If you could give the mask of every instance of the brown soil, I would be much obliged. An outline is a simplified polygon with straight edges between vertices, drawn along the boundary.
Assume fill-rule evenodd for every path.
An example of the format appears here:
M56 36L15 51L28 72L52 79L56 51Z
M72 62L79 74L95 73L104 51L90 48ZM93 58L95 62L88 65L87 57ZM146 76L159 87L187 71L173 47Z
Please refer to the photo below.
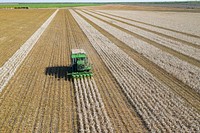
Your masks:
M73 81L68 79L67 75L67 71L70 64L70 53L72 48L82 48L86 51L93 66L94 79L96 83L107 113L115 132L148 132L148 127L138 114L134 106L130 104L118 82L104 63L90 42L69 11L65 9L60 10L41 37L35 45L8 84L0 94L0 132L69 132L80 132L78 119ZM2 10L0 19L2 18L0 30L0 66L24 43L55 10L14 10ZM76 12L85 20L122 50L144 68L149 72L163 84L171 88L172 92L181 97L188 108L194 107L196 112L200 114L200 96L191 88L131 48L79 13ZM128 31L114 24L105 22L123 31L149 43L184 60L190 60L189 63L196 62L193 59L159 45L153 42L134 33ZM81 7L81 9L126 10L155 10L154 7L147 7L115 5L107 5L96 7ZM179 40L156 32L152 32L167 38L182 42ZM155 7L160 10L172 10L170 9ZM153 31L141 27L137 27L150 32ZM182 41L186 45L193 45L186 42ZM199 61L196 66L200 67ZM39 19L34 19L36 17Z
M63 10L58 12L58 13L38 42L29 54L10 82L0 95L1 99L0 104L1 108L0 115L0 126L1 124L0 130L4 132L4 131L15 132L59 132L76 132L76 117L75 102L73 96L74 95L73 90L72 83L66 80L66 68L69 64L70 50L71 49L70 45L69 38L66 38L69 33L69 31L65 21L65 11Z
M49 9L45 10L1 10L0 13L0 59L1 57L0 63L0 67L9 59L32 34L40 27L55 10L52 10Z
M139 132L145 132L146 129L134 109L132 109L115 79L100 58L68 10L60 10L40 39L34 47L7 86L3 90L0 95L0 130L4 132L77 132L76 104L74 96L74 90L72 81L68 80L66 76L67 67L70 63L70 49L75 48L84 48L88 54L90 60L93 65L94 78L96 82L107 112L115 132L130 132L134 131Z

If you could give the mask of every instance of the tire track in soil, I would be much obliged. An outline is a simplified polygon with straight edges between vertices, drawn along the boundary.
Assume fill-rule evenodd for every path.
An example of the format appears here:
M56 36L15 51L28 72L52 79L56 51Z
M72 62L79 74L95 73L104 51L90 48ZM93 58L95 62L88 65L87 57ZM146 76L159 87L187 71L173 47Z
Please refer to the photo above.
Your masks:
M101 21L107 23L105 24L109 24L109 25L114 27L122 31L128 33L126 34L130 34L130 35L135 37L143 41L148 43L148 44L152 45L157 48L162 50L163 51L164 51L178 58L191 64L200 68L200 61L198 61L198 60L183 54L172 49L162 45L145 37L142 36L134 32L132 32L121 27L115 24L113 24L102 19L95 16L84 11L81 12L87 13L86 14L91 16Z
M70 47L67 45L71 44L68 42L67 44L65 41L65 44L67 48L68 49L62 48L64 49L62 49L64 53L61 55L65 56L61 59L65 60L65 62L67 62L67 65L63 65L61 66L65 66L69 65L69 59L68 62L66 60L67 56L64 54L66 51L66 49L69 57L70 51L71 50L67 47ZM63 128L62 132L67 132L65 131L68 130L68 132L71 132L76 129L72 129L75 127L69 127L71 128L67 129L66 128L64 123L64 126L62 126ZM69 123L70 125L72 120L73 122L72 117L73 119L73 115L66 118L69 120L66 120L68 121L64 120L60 122L64 122L65 124L65 122L66 121L66 123L67 124ZM65 104L66 106L64 107L69 107L69 108L66 108L66 111L70 114L71 110L72 109L68 106L70 105L70 101L70 100L65 101L69 103L69 104ZM58 120L54 119L56 117L51 117L50 128L51 126L54 127L57 131L56 127L52 124L51 124L54 120L55 122ZM63 29L64 36L63 37L64 39L67 35L66 34L67 28ZM57 62L55 61L60 59L59 56L57 60L57 58L52 59L56 62L54 63L55 65L59 63L55 63ZM64 17L64 22L65 22L65 15L63 10L62 13L62 17ZM60 50L60 49L58 50L53 54L58 55L60 54L58 54ZM59 73L60 69L59 71L58 68L55 68L56 73ZM52 108L54 109L51 111L52 115L55 110L56 112L56 108ZM62 27L66 27L65 24L65 23L64 24L63 22ZM52 100L51 104L55 104L53 103L56 101ZM58 77L59 77L59 74L55 75ZM69 87L65 87L62 89L65 89ZM70 97L68 95L71 93L66 93L69 94L66 96ZM53 95L52 93L52 97L56 97ZM63 82L67 82L62 80L61 80ZM55 83L57 82L53 83L51 84L57 84ZM69 89L68 89L68 91L72 91ZM60 28L59 26L58 31ZM58 89L57 85L56 88ZM73 88L70 87L72 90ZM65 40L68 41L68 40L69 39ZM57 42L56 40L55 44ZM57 114L58 116L58 111ZM63 117L65 116L60 116ZM56 57L58 56L54 56ZM56 78L55 80L57 80ZM65 84L64 86L66 86ZM66 77L66 74L65 75ZM57 107L58 109L58 106Z
M73 122L74 115L77 115L73 111L75 107L71 107L74 101L71 95L71 91L73 91L73 89L70 82L65 80L65 76L62 78L56 78L54 74L50 75L45 75L45 68L49 66L62 64L63 67L69 65L69 60L66 60L66 56L70 54L70 49L68 45L65 32L67 31L63 17L60 10L54 19L37 44L32 50L16 74L10 82L15 84L9 84L5 89L8 95L1 95L1 99L4 98L0 103L7 110L6 108L11 108L13 113L18 110L18 114L13 115L12 117L15 121L15 123L9 124L10 121L6 121L5 126L1 127L1 129L5 129L9 126L15 128L11 131L27 132L31 132L33 128L33 130L43 131L43 129L34 128L34 121L36 126L38 125L42 128L43 126L47 127L47 131L51 127L46 123L44 124L43 122L48 122L52 118L52 126L55 131L70 132L76 132L75 126L76 122ZM54 90L56 94L55 99L56 97L55 108L52 109L57 113L49 118L50 113L44 108L48 108L47 101L53 97L50 97L50 93L55 86ZM12 105L19 104L24 101L21 109L14 107L16 106L9 106ZM26 89L32 91L34 93L28 93L25 95ZM66 96L61 98L59 95L61 91L64 92L62 96ZM47 74L52 72L52 69L47 69ZM65 52L57 55L54 53L58 53L62 50ZM22 96L26 97L24 100L19 96L22 94L25 94ZM66 115L63 116L58 114L61 112ZM54 70L60 71L59 66ZM58 83L62 86L59 91ZM12 115L12 113L8 111L8 115ZM60 104L59 100L61 100L63 104ZM55 25L57 25L57 29L56 31ZM63 123L62 127L59 123ZM57 52L54 51L57 47ZM38 118L43 118L39 121ZM61 60L56 61L57 58ZM57 111L60 107L62 109ZM56 38L61 41L55 40ZM14 98L15 102L12 102ZM59 126L62 129L58 129ZM59 47L55 46L59 45ZM35 76L33 75L35 72ZM42 105L41 107L38 105ZM12 128L7 129L9 130Z
M47 103L47 107L49 107L50 108L45 108L45 112L48 112L45 114L52 114L48 116L50 117L44 117L44 122L41 122L42 132L57 132L57 128L55 126L54 128L54 124L57 125L57 127L59 126L59 122L55 121L55 123L52 121L54 121L54 118L60 118L56 115L59 114L56 112L57 110L55 106L57 105L58 106L60 102L57 103L57 101L56 97L60 97L58 96L57 95L57 91L59 94L60 90L57 86L56 78L52 77L50 78L52 79L50 84L50 86L47 87L51 89L50 95L47 97L50 97ZM61 63L57 61L61 58L58 52L61 42L56 38L59 38L59 34L56 34L55 38L58 40L55 40L53 50L53 54L52 61L49 65L49 66L53 66L58 64L62 64ZM58 68L56 68L52 70L54 74L55 73L59 71ZM57 26L54 26L57 28L63 23L59 22L61 23ZM52 124L52 123L54 123L53 126ZM47 128L50 127L49 129ZM59 99L58 100L59 102ZM55 115L57 116L54 116Z
M59 127L59 131L58 129L57 132L64 132L64 130L60 130L65 128L61 126L63 126L63 122L62 124L63 120L62 117L65 117L65 114L62 109L62 106L64 106L63 101L64 97L63 94L63 90L60 88L64 88L66 87L62 87L62 85L64 82L65 81L61 80L61 84L56 85L59 87L57 87L59 90L59 96L57 96L61 98L57 100L60 100L58 101L60 104L59 108L58 106L59 109L58 116L63 116L59 118L59 125L58 123ZM66 60L64 57L62 58L63 53L65 53L65 47L62 46L64 45L60 45L60 48L58 49L61 49L59 53L59 55L60 53L59 58L60 56L58 64L60 64L65 65L63 64L61 63L63 62L68 62L64 60ZM63 78L67 79L65 78L66 74L62 74L62 75L63 76L58 75L58 77L65 77ZM64 71L62 70L58 70L60 74L61 73ZM65 33L64 36L66 36ZM69 52L69 49L68 50Z
M57 63L57 57L59 61L58 53L62 50L60 49L59 49L56 47L55 46L54 53L53 62L49 65L51 66L55 66L51 71L50 73L54 72L53 73L55 74L54 77L51 77L52 81L51 84L53 84L52 88L51 89L50 98L51 96L51 101L48 102L48 104L51 108L49 109L52 109L47 111L50 111L46 114L54 114L54 113L56 110L57 109L53 106L57 106L58 109L58 102L56 105L54 98L57 97L53 94L56 93L57 95L56 91L58 88L56 84L57 83L58 85L59 74L60 68L57 68L56 66L60 64ZM61 123L63 122L67 124L66 125L61 127L63 127L63 130L61 131L73 132L71 131L75 130L73 126L69 125L71 127L67 128L66 126L68 123L71 124L70 121L73 121L73 115L71 115L72 111L71 112L71 107L69 107L70 104L64 104L66 105L65 107L64 109L68 112L69 116L66 117L67 120L59 122ZM60 126L57 124L57 120L55 116L50 115L50 116L45 118L47 122L44 122L46 126L43 127L43 129L47 129L44 127L49 127L49 131L54 130L54 131L57 130L57 131L60 129L56 129ZM67 30L67 28L65 24L64 12L62 9L62 16L60 16L61 22L62 22L60 26L56 27L57 32L58 31L61 29L63 29L62 33L64 33L60 38L62 37L61 41L62 40L65 39ZM62 49L66 51L62 54L64 60L66 60L67 56L67 54L69 58L70 51L68 47L69 43L67 38L63 43L62 45L66 45L66 48ZM66 88L61 88L65 90L66 90L67 87L67 92L68 91L72 91L73 88L69 88L70 84L70 82L68 81L63 81L63 83L67 82L68 84L64 85L64 86L68 85L67 86ZM66 61L64 62L61 63L64 64L60 66L68 66L69 64L70 63ZM56 43L60 42L56 40L55 39L54 45L58 45ZM69 98L66 102L70 103L71 99L70 100ZM59 33L57 37L59 38L59 37ZM69 95L70 93L65 93ZM67 53L66 56L64 53ZM61 116L59 117L63 117L65 116ZM74 101L73 98L72 101ZM67 64L65 63L66 62L67 62ZM68 105L68 108L66 108L67 107ZM58 116L58 111L57 114ZM60 74L62 74L61 72ZM69 97L68 95L68 99ZM54 89L55 88L57 89ZM71 98L71 95L70 97Z
M73 29L77 32L73 32L76 39L74 39L79 41L75 42L80 45L74 47L79 47L85 49L88 54L89 58L93 64L94 74L95 80L100 92L103 101L114 128L117 132L128 132L137 131L144 132L145 130L140 119L134 111L129 105L128 102L122 92L116 81L110 72L106 67L96 52L96 51L92 46L87 38L80 28L76 21L72 18L71 14L69 14L70 16L71 24L74 28ZM80 33L79 36L77 33Z
M47 85L50 84L51 84L51 80L50 78L46 78L45 77L43 86L42 89L43 87L42 95L41 95L39 104L40 104L39 108L37 110L38 113L35 113L38 115L34 118L36 118L35 121L35 122L38 121L39 113L40 112L42 113L40 114L45 114L43 113L47 111L44 110L40 111L40 109L43 104L42 103L44 103L44 106L43 108L47 107L45 105L47 101L46 100L45 102L46 98L43 97L46 97L50 99L51 97L50 98L51 89L48 89L47 91L47 87L49 88L51 87ZM50 57L44 61L46 61L46 64L50 64L46 66L51 66L52 61L53 63L53 58L54 57L50 56L54 54L54 49L55 45L51 45L47 47L51 48L51 51L50 49L47 56ZM50 36L53 36L53 38L57 38L56 37L57 32L54 34ZM43 100L45 101L44 102L41 101ZM51 44L50 40L49 43ZM44 119L40 120L43 121L43 120ZM35 128L34 130L36 130ZM48 115L48 112L47 113Z
M97 25L82 15L77 12L75 12L79 15L90 24L97 30L102 34L105 36L121 49L125 52L139 64L142 66L152 74L163 83L168 86L176 93L182 97L189 105L195 107L200 113L200 96L191 88L187 85L182 82L170 74L168 73L163 69L158 66L154 63L150 61L139 53L131 48L127 45L119 40Z
M193 43L183 40L179 39L180 38L175 38L175 37L164 34L153 30L151 30L147 28L133 24L132 24L128 22L123 21L115 18L109 17L112 15L108 16L104 15L97 12L96 12L89 10L87 11L89 11L96 14L100 15L107 18L112 19L114 20L128 25L131 26L141 29L145 31L150 32L163 37L176 41L182 43L182 44L190 46L195 48L200 49L200 45L197 45Z
M99 11L99 12L109 15L117 17L124 19L125 19L135 22L147 25L154 27L156 27L162 29L167 30L178 33L188 36L196 38L199 38L200 40L200 36L188 33L183 32L168 28L164 27L151 24L136 20L124 17L112 14Z
M46 88L48 88L49 92L47 92L48 96L47 95L48 99L46 99L44 98L44 109L40 112L42 112L40 117L37 119L39 119L37 123L40 125L36 126L37 127L38 127L39 132L53 132L52 125L51 120L52 122L52 117L54 109L55 97L55 92L57 88L55 86L56 83L54 77L50 77L49 80L46 85ZM52 52L50 61L48 66L53 66L54 63L57 64L56 62L57 62L56 56L58 56L57 51L57 44L61 44L60 43L57 38L59 38L59 34L57 31L54 38L56 39L53 43ZM61 22L60 22L56 24L59 24L55 26L55 28L59 27L61 24ZM56 72L56 68L51 70L54 74L54 70ZM51 114L47 116L46 114ZM44 96L43 96L42 97L46 97Z
M68 64L72 63L71 62L70 56L71 52L72 47L73 49L72 45L74 42L73 38L71 37L72 31L67 29L72 29L70 24L68 20L67 14L65 13L65 18L64 16L65 20L65 25L68 27L66 28L68 31L66 34L66 35L68 38L67 42L68 41L67 45L69 48L69 55L66 57L69 63ZM75 95L74 86L72 82L70 82L70 87L72 88L70 92L71 96L74 98L72 103L70 104L74 105L71 107L73 107L72 111L73 115L74 118L70 118L74 120L72 121L74 126L73 128L73 132L77 132L78 130L78 126L77 128L78 123L77 119L77 115L76 113L74 115L74 112L76 112L77 109L76 108L76 104ZM64 11L66 12L66 10ZM70 120L69 122L71 122Z

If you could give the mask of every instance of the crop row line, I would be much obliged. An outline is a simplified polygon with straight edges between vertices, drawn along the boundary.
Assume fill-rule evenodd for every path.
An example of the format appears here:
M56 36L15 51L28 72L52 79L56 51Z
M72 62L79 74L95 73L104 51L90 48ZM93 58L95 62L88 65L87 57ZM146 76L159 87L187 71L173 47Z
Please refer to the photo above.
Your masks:
M130 26L129 25L127 29L127 25L122 23L116 24L115 25L115 21L113 21L109 22L103 19L91 14L84 12L85 13L105 23L114 27L130 35L137 39L138 39L143 42L153 46L161 50L174 56L178 58L195 66L200 67L200 62L198 58L199 54L198 53L199 49L197 49L189 47L189 54L187 51L184 47L180 49L179 47L179 50L175 44L175 48L171 47L170 46L171 45L173 45L170 42L164 41L161 39L155 38L154 35L150 37L146 36L149 34L145 33L141 34L143 31L142 32L139 30L141 32L134 31L134 27ZM173 49L178 49L178 51L177 51ZM191 57L189 56L193 56L196 58ZM180 53L183 52L187 54ZM169 44L169 46L168 47L168 42ZM180 51L182 52L177 52ZM196 53L197 51L197 55ZM122 25L124 26L121 26Z
M181 42L175 41L169 38L166 38L149 31L145 29L140 28L142 27L136 27L138 26L128 24L123 21L118 20L100 15L92 12L90 12L84 11L99 18L106 21L107 22L117 25L120 27L133 33L135 33L156 43L167 48L173 49L174 50L182 54L189 56L189 58L194 58L195 60L200 62L200 49L197 49L197 48L182 44Z
M77 111L79 122L79 132L113 132L112 126L108 116L105 110L105 108L97 87L95 82L93 78L89 79L86 78L82 79L74 79L75 95L77 103Z
M37 81L36 79L38 79L38 81L41 77L38 75L38 71L34 71L34 69L38 63L39 64L44 64L43 59L49 56L44 56L47 54L47 50L45 48L42 52L42 49L39 54L43 54L44 55L39 58L38 59L38 55L32 55L32 50L30 53L33 57L37 57L31 62L32 61L27 61L26 67L23 62L22 66L23 65L22 69L20 66L19 71L29 71L29 73L18 73L20 78L19 77L19 81L15 80L14 82L11 82L11 86L9 83L8 89L6 89L6 92L3 93L4 94L3 101L0 103L4 105L6 101L7 103L8 97L12 98L8 100L12 100L14 99L16 103L15 103L11 106L5 109L7 110L4 125L2 123L2 126L6 127L9 122L13 132L18 132L21 130L19 128L25 118L27 119L30 117L26 118L24 114L28 115L30 113L28 112L27 111L28 107L34 98L38 96L33 93L36 90L35 87L37 88L38 87L34 86ZM17 82L21 81L22 79L22 83L20 88L16 89L12 84L17 84ZM40 70L42 65L39 65L41 66L36 68ZM16 97L16 95L17 94L21 97ZM30 77L34 77L30 80L29 79ZM7 97L7 93L10 95L8 96ZM18 116L22 115L21 116L21 117ZM31 119L32 121L34 120L32 119ZM26 123L27 125L29 124L27 123Z
M157 29L164 31L165 34L165 30L166 31L170 33L169 36L170 34L174 35L179 38L180 36L182 40L184 38L182 38L183 36L186 41L188 40L188 41L191 39L186 39L189 37L197 41L197 42L199 42L194 44L199 44L200 38L200 36L184 32L169 28L168 28L161 26L156 25L144 22L137 20L134 19L127 16L123 14L123 18L122 15L122 14L115 15L115 14L102 11L98 11L98 12L108 15L123 19L124 19L140 24L153 27L155 28L159 28Z
M153 33L157 35L161 36L165 38L168 38L174 41L179 42L182 44L190 46L196 48L200 49L200 39L195 38L187 36L181 35L183 34L178 34L178 33L162 29L140 23L128 20L128 19L118 17L106 14L101 12L95 11L90 11L89 9L89 11L105 17L121 22L128 25L136 27L145 31L149 31L147 32Z
M80 14L79 15L83 18L96 29L102 34L105 36L116 45L132 58L139 64L152 74L164 84L171 88L173 91L186 100L190 104L198 110L200 109L199 102L199 94L194 90L192 90L192 88L185 84L181 81L154 63L139 53L135 50L118 39L114 37L114 36L103 29L91 21Z
M95 74L95 80L102 98L103 99L106 110L110 118L114 131L119 132L130 132L134 130L140 132L144 130L144 129L141 122L140 123L140 118L135 116L135 112L129 110L129 105L127 105L127 102L123 102L124 98L124 96L122 99L123 94L121 94L121 89L119 93L118 90L121 87L117 85L116 81L112 75L101 60L99 56L96 52L79 26L69 11L68 12L68 20L71 20L70 24L72 27L72 32L74 35L74 39L77 40L75 43L70 43L76 45L73 47L84 48L87 53L90 60L93 65L93 70Z
M76 12L78 12L90 20L95 23L103 29L114 36L121 41L129 46L133 49L145 56L145 57L159 66L180 80L184 83L188 85L192 88L197 92L200 93L199 87L200 85L199 79L200 75L200 68L199 68L188 63L179 59L180 58L174 57L174 56L155 47L141 40L134 37L129 34L118 29L106 23L101 21L96 18L89 15L83 12L79 11Z
M6 85L12 77L17 70L17 69L21 64L31 50L38 40L42 34L48 26L55 16L58 11L57 9L42 25L25 43L18 49L15 53L0 69L0 93L2 90Z
M102 100L95 82L93 78L91 80L86 78L84 80L82 79L76 79L74 82L74 87L79 89L75 89L75 94L77 105L77 110L79 125L78 123L79 129L78 127L79 132L113 132L112 126L106 111ZM71 37L72 38L70 38L72 42L71 41L72 48L80 48L81 46L77 38L76 32L74 32L75 28L74 25L70 19L74 17L72 17L70 18L70 12L68 12L67 16L68 20L69 18L68 25L70 29L74 29L69 33Z
M97 52L118 82L122 88L122 90L133 107L137 110L139 115L143 119L147 126L149 130L154 131L174 131L176 130L183 131L187 130L192 131L198 130L199 119L199 114L193 109L188 108L180 98L176 95L171 92L169 88L165 86L158 81L149 73L143 68L139 65L133 60L125 53L117 47L104 36L96 30L82 18L73 11L71 9L71 12L78 23L86 35ZM168 125L173 125L171 127Z

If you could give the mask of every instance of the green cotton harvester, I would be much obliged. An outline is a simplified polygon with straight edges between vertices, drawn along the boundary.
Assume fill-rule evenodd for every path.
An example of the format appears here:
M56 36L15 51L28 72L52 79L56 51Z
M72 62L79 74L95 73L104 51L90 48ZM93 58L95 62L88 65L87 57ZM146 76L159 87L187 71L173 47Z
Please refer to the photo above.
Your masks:
M73 78L91 77L93 75L91 71L92 68L90 62L89 64L88 58L85 51L82 49L72 49L71 54L71 63L70 70L69 70L67 75Z

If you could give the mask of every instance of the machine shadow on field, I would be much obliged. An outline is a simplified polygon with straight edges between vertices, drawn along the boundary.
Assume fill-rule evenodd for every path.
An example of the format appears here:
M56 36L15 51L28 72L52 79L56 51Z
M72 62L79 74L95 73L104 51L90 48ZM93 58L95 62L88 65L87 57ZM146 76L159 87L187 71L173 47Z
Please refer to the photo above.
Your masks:
M57 79L59 80L62 79L66 80L70 80L68 76L67 75L68 71L69 73L70 67L71 66L52 66L50 67L46 67L45 71L45 75L53 76Z

